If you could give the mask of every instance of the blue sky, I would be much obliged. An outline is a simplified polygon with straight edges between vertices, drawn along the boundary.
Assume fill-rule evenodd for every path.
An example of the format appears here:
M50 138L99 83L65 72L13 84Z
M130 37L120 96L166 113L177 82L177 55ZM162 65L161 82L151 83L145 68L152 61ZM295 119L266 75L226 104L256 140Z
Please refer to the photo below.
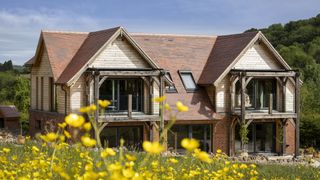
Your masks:
M252 27L259 28L266 27L275 23L285 23L292 20L302 19L315 16L320 13L320 0L159 0L155 1L151 0L82 0L67 0L0 0L0 63L11 58L15 64L22 64L31 57L33 56L41 29L58 30L83 31L92 31L104 29L116 26L123 26L130 32L164 33L197 34L214 35L235 33L242 32Z

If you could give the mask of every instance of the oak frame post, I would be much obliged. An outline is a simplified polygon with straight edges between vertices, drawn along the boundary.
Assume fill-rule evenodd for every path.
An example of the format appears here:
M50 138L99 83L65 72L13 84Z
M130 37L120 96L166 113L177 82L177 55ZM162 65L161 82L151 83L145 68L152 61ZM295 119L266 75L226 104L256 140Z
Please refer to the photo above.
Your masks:
M295 156L299 156L300 138L300 77L299 79L300 73L298 72L296 72L295 81L295 110L296 114L295 131Z
M240 118L241 122L241 126L244 125L245 125L245 86L246 82L245 80L246 76L245 72L242 72L240 75L241 92L241 120ZM244 151L245 149L244 142L241 142L241 150Z
M98 102L99 98L99 85L100 75L99 71L95 71L94 74L94 103L96 106L97 107L94 114L95 118L95 121L98 122L99 116L99 110L98 106L99 106Z

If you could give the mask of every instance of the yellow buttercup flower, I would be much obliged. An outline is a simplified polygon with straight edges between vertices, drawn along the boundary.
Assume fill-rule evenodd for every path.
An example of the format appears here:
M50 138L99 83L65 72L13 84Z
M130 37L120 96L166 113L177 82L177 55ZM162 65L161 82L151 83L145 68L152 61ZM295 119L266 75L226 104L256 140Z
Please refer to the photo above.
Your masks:
M85 106L87 107L81 107L79 111L82 113L89 113L91 110L90 106Z
M162 152L163 150L164 152L164 147L158 142L152 142L147 141L143 142L143 149L147 152L151 154L158 154Z
M97 108L95 104L93 104L89 106L91 111L95 111Z
M39 150L36 146L32 146L32 151L35 152L39 152Z
M55 141L58 137L59 136L55 133L51 132L49 133L48 133L45 135L41 135L40 138L46 142L51 142Z
M66 138L70 139L71 137L70 133L69 132L64 130L64 132L63 132L66 137Z
M177 103L176 101L176 106L178 110L178 111L182 112L186 112L190 109L188 107L182 104L182 102L178 101Z
M200 144L199 143L196 139L194 139L184 138L181 142L181 146L190 152L191 152L198 148Z
M90 131L92 126L91 127L91 123L89 122L83 124L83 128L87 131Z
M208 153L200 150L198 149L196 149L194 155L196 157L200 160L204 162L211 163L213 161L210 157Z
M159 102L157 103L163 102L166 98L166 96L159 96L161 97L156 97L152 100L155 102Z
M136 157L132 155L128 154L126 154L125 157L130 161L135 161L136 159Z
M178 163L178 160L174 158L170 158L169 160L170 162L176 164L174 163Z
M62 123L58 123L58 126L62 128L64 128L68 125L64 122Z
M82 144L87 147L91 147L95 146L96 142L96 140L92 139L91 138L86 136L82 136L81 139Z
M98 100L98 104L103 108L104 108L110 105L112 103L110 101L106 100Z
M111 148L108 148L104 149L102 152L101 150L100 156L103 158L110 156L115 156L116 154L116 152Z
M218 154L222 153L222 151L223 150L219 149L216 151Z
M73 127L77 128L82 126L82 125L85 121L84 117L82 116L78 116L80 115L74 114L72 113L65 117L65 122L72 127Z
M3 152L8 153L11 151L9 148L3 148L3 150L2 148Z

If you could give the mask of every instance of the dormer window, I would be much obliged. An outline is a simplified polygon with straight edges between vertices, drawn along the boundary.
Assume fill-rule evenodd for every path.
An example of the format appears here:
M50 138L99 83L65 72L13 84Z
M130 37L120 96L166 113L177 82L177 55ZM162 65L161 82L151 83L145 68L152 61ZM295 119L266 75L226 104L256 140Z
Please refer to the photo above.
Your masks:
M166 86L166 92L169 93L176 93L177 91L174 85L168 85L170 86ZM167 71L166 74L167 79L171 81L172 82L173 82L172 78L170 74L171 73Z
M180 76L184 86L187 92L194 92L197 88L197 86L194 79L191 71L179 71Z

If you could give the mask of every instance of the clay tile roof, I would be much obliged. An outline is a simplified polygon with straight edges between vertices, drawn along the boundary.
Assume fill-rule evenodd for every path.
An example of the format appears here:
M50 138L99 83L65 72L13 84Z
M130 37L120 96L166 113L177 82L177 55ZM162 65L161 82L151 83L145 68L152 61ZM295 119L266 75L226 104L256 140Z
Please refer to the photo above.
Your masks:
M85 66L85 65L94 54L112 37L116 31L120 29L120 27L116 27L116 28L107 29L102 31L90 32L78 51L74 56L71 61L65 69L62 74L57 81L57 83L64 84L62 83L67 83L79 70Z
M47 31L43 31L42 34L45 45L48 54L50 65L51 63L52 72L55 80L57 80L63 71L67 66L70 62L72 58L76 53L86 38L88 33L79 33L67 32Z
M229 35L219 36L218 37L211 53L205 65L198 83L204 85L213 84L222 74L244 49L257 34L259 32L249 32L245 33Z
M0 117L5 118L20 117L20 113L18 111L15 106L11 105L6 106L4 105L0 105Z
M189 111L184 113L179 114L178 119L189 120L210 120L214 119L215 114L211 103L205 89L199 87L199 90L191 93L186 92L179 75L178 70L191 70L195 80L198 81L205 64L211 51L216 39L216 36L194 36L172 35L132 34L133 38L146 53L162 68L169 71L178 93L166 93L167 101L170 105L175 106L176 101L180 101L189 107Z

